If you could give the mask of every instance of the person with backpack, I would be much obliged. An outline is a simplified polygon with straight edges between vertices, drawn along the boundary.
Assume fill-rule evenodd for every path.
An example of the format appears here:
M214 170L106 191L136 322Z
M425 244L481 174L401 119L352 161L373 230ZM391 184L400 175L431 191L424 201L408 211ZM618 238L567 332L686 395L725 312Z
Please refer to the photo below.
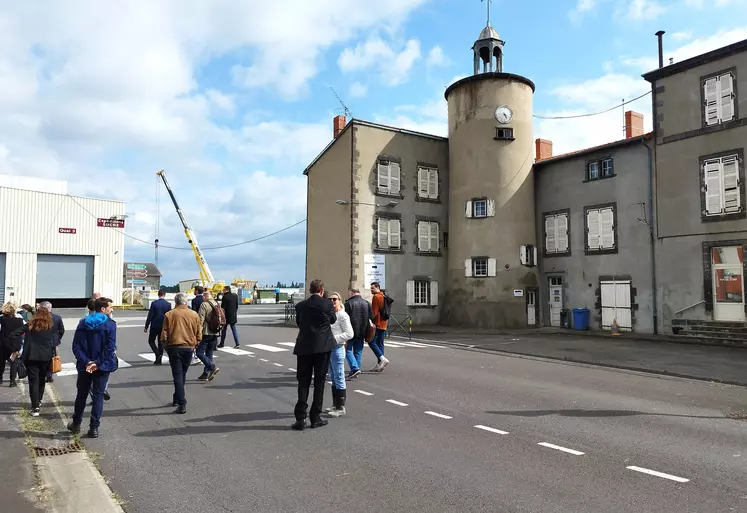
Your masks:
M187 414L187 404L185 392L185 382L195 348L199 346L203 336L203 325L199 315L187 307L187 293L177 293L174 299L176 307L165 314L163 327L160 337L168 355L174 384L173 405L177 407L174 414Z
M383 293L378 282L372 282L370 288L372 295L372 299L371 303L373 315L373 321L376 329L375 334L371 341L369 342L369 346L376 356L378 360L376 366L369 372L381 372L390 362L384 355L384 342L387 331L388 321L391 311L391 304L394 301Z
M216 348L217 336L226 324L226 320L224 311L215 299L210 291L203 292L203 302L200 306L198 314L202 325L202 339L196 350L197 358L204 364L204 370L201 376L197 377L199 381L212 381L220 370L212 360L213 354Z

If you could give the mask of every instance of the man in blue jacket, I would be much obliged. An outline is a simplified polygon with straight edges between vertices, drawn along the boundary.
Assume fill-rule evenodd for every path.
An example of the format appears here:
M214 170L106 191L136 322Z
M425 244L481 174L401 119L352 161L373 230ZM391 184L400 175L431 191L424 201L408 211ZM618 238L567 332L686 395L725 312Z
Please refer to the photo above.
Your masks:
M77 384L77 394L72 422L68 424L68 430L74 433L79 433L88 394L91 389L93 398L88 436L92 438L97 438L100 421L104 405L104 392L110 373L116 371L118 367L118 361L116 353L116 322L109 317L112 311L112 300L102 297L95 300L93 313L82 319L78 325L73 340L72 350L76 358L76 365L78 373Z
M165 314L171 310L172 306L168 301L164 299L166 293L164 289L160 289L158 292L159 299L151 303L148 315L145 324L144 332L148 333L148 343L155 356L154 365L162 365L162 359L164 350L159 341L159 337L162 330Z

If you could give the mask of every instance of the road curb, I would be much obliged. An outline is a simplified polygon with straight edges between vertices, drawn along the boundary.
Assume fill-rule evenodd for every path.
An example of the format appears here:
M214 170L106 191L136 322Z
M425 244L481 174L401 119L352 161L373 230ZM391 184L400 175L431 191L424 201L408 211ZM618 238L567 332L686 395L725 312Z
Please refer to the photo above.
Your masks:
M652 376L671 377L687 379L710 383L715 383L743 387L747 387L747 380L743 382L691 375L682 373L670 372L666 370L654 370L637 367L603 363L597 361L585 360L576 358L551 356L543 354L508 350L504 348L494 348L473 344L471 345L444 340L434 341L433 342L457 349L470 351L522 356L564 362L572 363L644 373ZM416 337L402 337L394 335L393 338L399 338L407 340L431 342L429 339L420 339Z
M92 462L83 443L79 442L83 449L64 454L49 456L34 455L34 447L29 448L32 455L32 461L44 494L44 507L53 513L125 513L115 498L115 494L109 487L102 475ZM52 403L59 417L61 432L66 432L67 419L65 415L55 388L49 384L46 388L45 399L47 404ZM24 435L33 441L33 433L26 429L27 424L21 422ZM23 395L27 395L27 385L19 381L19 388Z

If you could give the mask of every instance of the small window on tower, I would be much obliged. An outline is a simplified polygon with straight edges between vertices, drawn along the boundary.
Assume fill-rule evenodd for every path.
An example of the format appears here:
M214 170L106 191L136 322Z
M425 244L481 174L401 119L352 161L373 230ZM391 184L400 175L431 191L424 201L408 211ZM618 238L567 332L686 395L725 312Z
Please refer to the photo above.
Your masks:
M494 140L514 140L514 133L512 128L496 128Z

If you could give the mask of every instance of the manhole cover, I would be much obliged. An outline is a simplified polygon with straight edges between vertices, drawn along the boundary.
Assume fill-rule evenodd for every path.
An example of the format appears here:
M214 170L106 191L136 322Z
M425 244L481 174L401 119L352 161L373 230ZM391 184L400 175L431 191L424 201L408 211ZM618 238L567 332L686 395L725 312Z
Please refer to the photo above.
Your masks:
M35 452L36 456L45 456L43 457L59 456L77 452L82 451L83 447L78 443L73 443L63 447L52 447L48 448L40 447L35 447Z

